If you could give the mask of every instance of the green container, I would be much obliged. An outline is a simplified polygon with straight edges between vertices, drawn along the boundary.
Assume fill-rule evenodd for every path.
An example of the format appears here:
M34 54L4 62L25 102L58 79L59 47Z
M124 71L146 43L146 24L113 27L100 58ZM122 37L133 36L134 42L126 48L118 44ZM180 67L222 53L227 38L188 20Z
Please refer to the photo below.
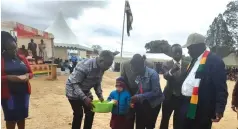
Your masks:
M113 103L111 102L106 101L102 102L98 101L100 100L95 100L91 103L96 107L94 109L93 107L93 112L102 113L107 113L111 112L113 107Z

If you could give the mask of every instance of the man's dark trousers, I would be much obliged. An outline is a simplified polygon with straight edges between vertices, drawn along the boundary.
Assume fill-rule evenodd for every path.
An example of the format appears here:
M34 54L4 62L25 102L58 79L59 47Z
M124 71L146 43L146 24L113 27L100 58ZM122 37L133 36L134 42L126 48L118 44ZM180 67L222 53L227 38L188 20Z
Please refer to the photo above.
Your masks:
M82 100L69 100L70 103L73 111L73 116L72 129L81 129L81 125L83 117L83 113L85 114L84 127L83 129L91 129L92 127L92 125L94 117L94 112L93 112L86 106Z
M156 122L161 106L161 104L157 106L154 108L151 107L148 101L144 101L141 105L141 103L137 103L135 106L136 116L136 129L154 129L155 127Z
M198 109L200 108L198 107L195 119L190 119L186 117L188 116L186 116L190 102L191 97L187 97L183 96L180 98L182 98L180 110L180 114L179 116L181 124L181 129L211 129L212 125L212 122L210 118L209 120L209 117L205 115L200 115L205 113L201 112L203 111Z
M179 96L172 95L172 96L164 100L162 106L162 118L161 122L160 129L168 129L169 121L172 113L174 110L173 123L173 129L179 129L180 125L178 124L180 124L179 120L180 108L181 97Z

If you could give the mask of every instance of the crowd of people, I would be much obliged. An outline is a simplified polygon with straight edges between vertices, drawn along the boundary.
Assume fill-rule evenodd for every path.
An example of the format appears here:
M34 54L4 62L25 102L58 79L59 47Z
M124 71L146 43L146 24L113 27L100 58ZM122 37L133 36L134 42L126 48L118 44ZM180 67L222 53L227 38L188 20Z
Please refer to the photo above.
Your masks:
M238 78L238 68L236 67L228 67L227 70L227 79L232 81L236 81Z
M78 62L82 60L84 60L84 58L79 60L79 59L76 58L78 57L73 56L68 60L64 60L63 62L63 59L57 58L54 60L54 64L57 64L57 68L60 68L62 72L63 71L69 70L69 73L72 73L74 68L75 68Z
M115 90L112 91L106 100L113 102L114 106L112 112L110 123L111 129L134 129L134 125L138 129L154 129L156 124L157 118L162 107L162 119L160 123L160 129L168 129L169 122L172 112L174 112L173 125L174 129L211 129L214 122L218 122L222 119L227 103L228 94L226 82L227 78L225 65L221 58L218 57L207 49L205 43L205 37L199 34L195 33L188 36L187 43L183 46L178 44L174 44L171 49L173 59L162 64L163 75L167 82L166 87L162 93L159 76L157 72L147 63L145 58L139 54L135 54L131 60L123 63L120 76L116 80ZM7 129L15 129L16 124L19 129L25 129L25 120L28 116L29 98L31 91L29 80L32 76L32 72L25 57L18 54L16 42L10 33L1 31L1 48L2 52L1 65L2 91L1 102ZM104 72L110 68L113 62L115 54L107 50L105 50L100 53L99 57L91 59L86 59L79 62L72 62L73 69L66 82L66 95L73 112L72 129L80 129L84 114L85 114L84 123L84 129L91 129L93 124L95 113L91 110L94 108L91 90L93 88L98 98L101 102L105 101L102 91L101 83ZM232 103L232 109L237 113L238 105L238 83L237 81L233 92ZM189 65L182 58L182 47L187 48L189 55L193 58Z

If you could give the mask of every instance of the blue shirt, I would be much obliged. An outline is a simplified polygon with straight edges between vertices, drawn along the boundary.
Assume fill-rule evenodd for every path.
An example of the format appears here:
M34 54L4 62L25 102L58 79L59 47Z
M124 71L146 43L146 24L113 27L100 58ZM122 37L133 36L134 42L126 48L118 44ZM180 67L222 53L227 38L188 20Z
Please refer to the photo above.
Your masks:
M146 67L145 73L144 76L137 76L136 80L135 81L138 86L138 92L136 94L137 97L141 103L145 100L148 100L152 108L153 108L161 104L164 99L164 95L163 94L160 86L160 82L158 73L154 70L150 68ZM141 88L143 92L141 94L140 90Z
M128 110L130 107L130 99L131 97L129 92L125 90L124 90L120 92L119 92L115 90L111 92L107 100L109 101L113 100L113 99L118 101L118 105L116 105L113 107L112 114L121 115L125 115L128 111Z
M72 56L71 59L72 62L77 62L78 60L76 56Z
M19 59L20 58L12 59L5 58L5 65L4 63L5 69L5 73L8 75L23 75L27 73L28 73L28 71L27 67L24 63L24 62ZM27 93L28 89L28 83L26 82L16 82L8 81L8 85L10 92L10 93L15 94L23 94Z

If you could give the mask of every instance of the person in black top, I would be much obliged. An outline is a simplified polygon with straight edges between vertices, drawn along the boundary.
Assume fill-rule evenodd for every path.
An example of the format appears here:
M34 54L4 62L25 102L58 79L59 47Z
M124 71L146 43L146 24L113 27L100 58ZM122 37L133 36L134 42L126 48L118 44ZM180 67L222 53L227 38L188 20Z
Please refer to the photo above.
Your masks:
M28 56L28 52L25 47L25 45L22 45L22 47L18 49L18 53L21 55L25 56L26 58Z
M37 58L37 44L33 42L35 41L33 40L32 38L30 43L28 43L28 50L31 50L32 52L33 58Z

